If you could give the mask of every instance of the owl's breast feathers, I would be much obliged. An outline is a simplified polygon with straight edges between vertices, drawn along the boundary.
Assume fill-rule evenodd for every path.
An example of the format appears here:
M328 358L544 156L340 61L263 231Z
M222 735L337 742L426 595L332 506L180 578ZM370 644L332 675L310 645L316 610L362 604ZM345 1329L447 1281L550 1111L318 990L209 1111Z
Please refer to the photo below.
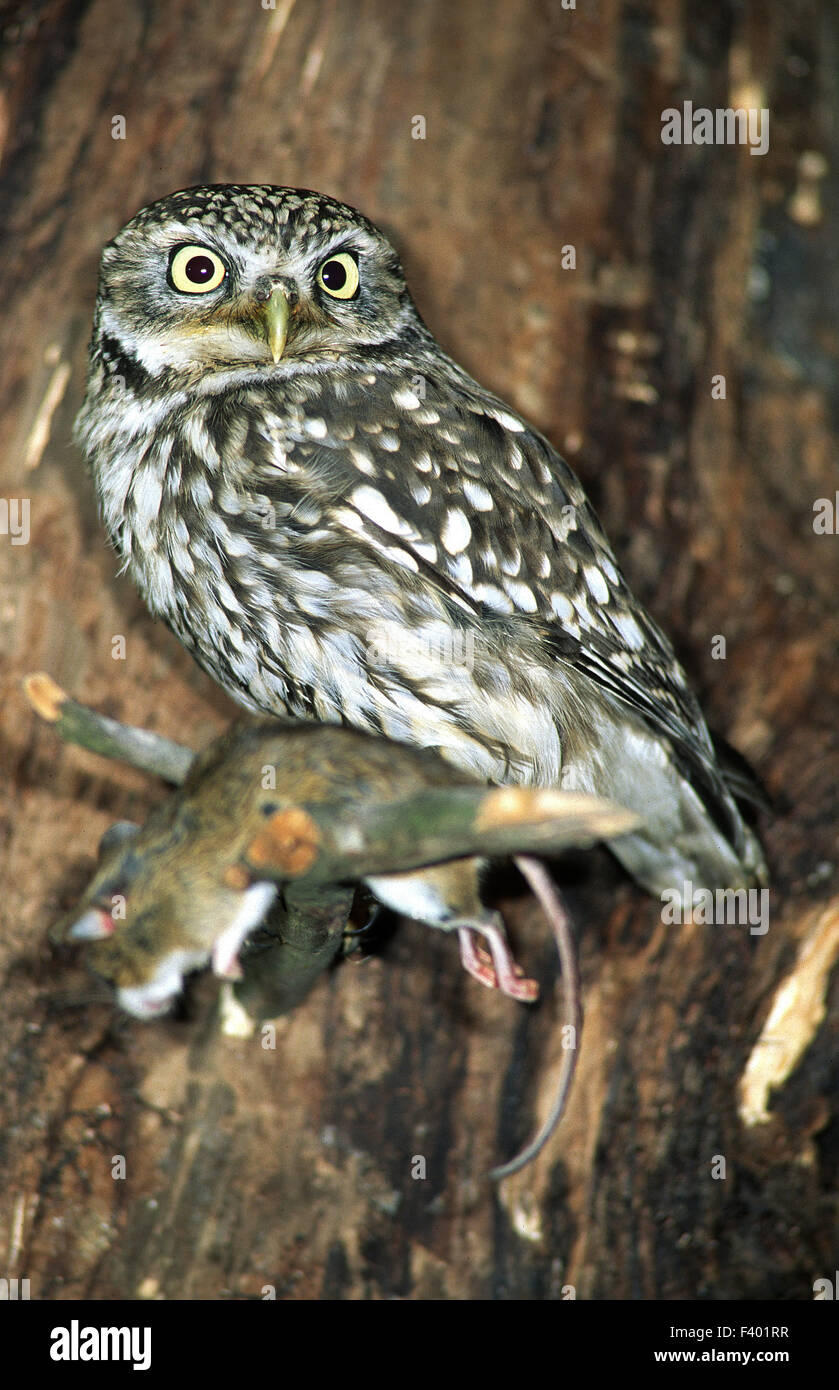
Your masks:
M112 409L83 411L78 433L90 457L106 524L153 611L165 618L211 673L249 707L349 723L414 743L436 746L454 762L492 781L537 781L595 790L660 817L650 843L622 856L636 876L653 888L694 866L698 877L731 883L760 872L760 854L729 793L696 701L667 639L634 599L578 479L545 440L423 339L385 363L377 353L321 368L221 375L167 411L155 411L131 385ZM662 841L670 837L676 846L662 858Z

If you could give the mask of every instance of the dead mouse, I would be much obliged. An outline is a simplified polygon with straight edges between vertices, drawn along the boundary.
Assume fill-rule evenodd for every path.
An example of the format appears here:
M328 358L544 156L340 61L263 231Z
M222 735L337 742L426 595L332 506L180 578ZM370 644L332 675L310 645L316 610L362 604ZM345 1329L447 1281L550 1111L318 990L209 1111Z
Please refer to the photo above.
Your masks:
M262 923L278 895L280 874L254 870L254 849L270 820L289 808L344 808L350 826L361 803L399 801L424 790L476 784L433 752L384 740L346 727L265 720L237 725L197 756L184 782L141 828L123 823L107 832L96 874L64 934L64 940L89 942L89 965L116 988L119 1005L138 1018L152 1019L166 1012L182 988L184 975L211 963L216 975L234 980L240 976L239 952L247 937ZM513 961L500 915L482 903L480 893L481 859L465 858L404 873L371 875L363 880L379 900L400 913L459 935L462 963L478 980L524 1002L536 999L539 989ZM537 1152L557 1122L570 1086L581 1019L575 957L570 931L550 876L538 860L522 855L515 859L543 906L559 949L569 1019L575 1028L575 1040L552 1112L536 1139L518 1159L494 1172L499 1177L517 1169Z

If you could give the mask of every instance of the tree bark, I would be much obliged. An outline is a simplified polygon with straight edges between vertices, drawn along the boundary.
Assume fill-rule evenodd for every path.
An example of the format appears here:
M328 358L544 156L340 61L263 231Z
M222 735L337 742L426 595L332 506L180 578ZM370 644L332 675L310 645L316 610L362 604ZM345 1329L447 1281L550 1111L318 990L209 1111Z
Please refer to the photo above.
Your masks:
M28 543L0 508L0 648L3 658L2 1062L0 1276L29 1278L33 1298L258 1298L266 1285L285 1299L561 1298L622 1299L812 1298L814 1279L834 1270L839 1136L837 1037L839 704L837 574L837 159L836 12L814 0L690 8L665 0L565 7L554 0L432 0L416 5L330 0L118 6L111 0L39 0L7 9L2 61L0 499L30 500ZM217 1032L214 981L202 978L180 1017L146 1026L121 1017L92 990L73 954L49 948L46 929L81 896L101 833L116 819L144 820L166 788L58 740L29 710L20 683L27 671L46 669L79 701L197 748L237 714L117 574L69 429L80 401L100 248L139 206L178 187L205 181L290 183L324 190L360 208L397 240L419 308L447 350L544 430L582 476L634 588L673 637L713 724L758 767L775 805L765 835L772 871L769 929L669 924L601 850L563 861L559 872L579 933L586 1020L576 1084L563 1125L537 1162L496 1189L485 1176L535 1129L562 1059L553 950L534 905L509 879L499 884L520 959L543 986L534 1011L480 989L460 971L454 941L406 922L370 956L338 965L276 1029L275 1048ZM742 104L770 110L769 149L661 142L661 112L686 100L711 109ZM832 503L833 535L814 528L821 498Z

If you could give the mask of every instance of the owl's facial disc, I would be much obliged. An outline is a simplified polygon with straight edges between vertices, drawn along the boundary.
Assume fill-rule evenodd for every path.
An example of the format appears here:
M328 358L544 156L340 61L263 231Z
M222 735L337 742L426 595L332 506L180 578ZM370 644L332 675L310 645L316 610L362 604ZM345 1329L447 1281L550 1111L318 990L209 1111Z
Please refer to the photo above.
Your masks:
M274 364L278 364L284 353L288 337L290 320L300 304L300 296L293 282L285 277L277 281L266 275L256 288L255 298L260 308L259 317ZM349 253L341 252L327 258L321 265L317 273L317 284L325 294L336 300L345 301L355 298L360 281L357 259Z
M173 196L139 215L106 247L102 263L99 328L153 376L170 371L200 386L217 372L245 369L284 373L319 367L323 361L346 360L356 346L378 345L398 336L415 314L396 255L387 240L362 217L317 195L300 195L290 190L233 189L223 200L225 217L213 212L221 192L198 190L195 197L208 206L203 216L187 194ZM238 200L243 208L241 220L234 215Z
M213 331L217 323L231 340L230 349L235 351L235 338L240 329L251 338L264 342L276 366L282 357L287 343L290 317L301 299L293 279L262 274L256 279L252 295L237 295L230 284L231 274L224 259L210 247L195 243L175 247L170 254L167 277L168 285L176 294L198 299L207 295L212 317L202 323L202 332Z

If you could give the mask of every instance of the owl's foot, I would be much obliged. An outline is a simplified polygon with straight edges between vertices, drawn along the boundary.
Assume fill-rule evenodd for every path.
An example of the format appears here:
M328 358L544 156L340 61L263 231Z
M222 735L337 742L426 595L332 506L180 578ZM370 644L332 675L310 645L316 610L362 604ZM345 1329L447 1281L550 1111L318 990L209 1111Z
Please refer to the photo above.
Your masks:
M510 997L523 1002L532 1002L538 997L539 987L537 981L527 978L514 960L502 928L482 923L479 927L462 927L458 929L460 945L461 961L467 972L489 988L497 988ZM488 942L489 952L479 943L479 934Z

